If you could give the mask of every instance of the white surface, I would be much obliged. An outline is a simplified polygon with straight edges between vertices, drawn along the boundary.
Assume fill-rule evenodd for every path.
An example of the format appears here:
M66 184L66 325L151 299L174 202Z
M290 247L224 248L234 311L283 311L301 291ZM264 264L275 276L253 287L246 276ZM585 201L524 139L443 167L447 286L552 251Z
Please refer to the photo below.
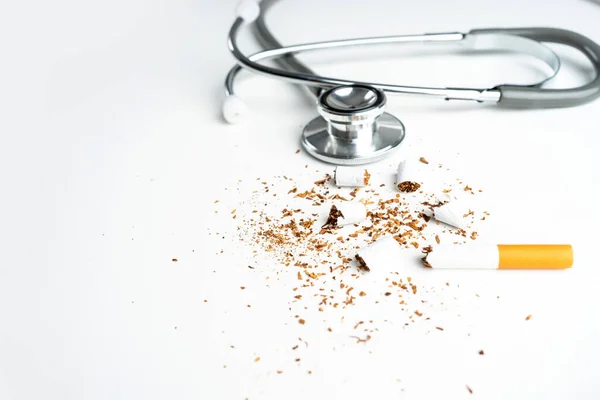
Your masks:
M349 343L347 338L290 322L287 301L279 301L282 289L265 290L263 275L238 274L248 260L239 258L234 245L213 233L225 227L213 201L219 198L233 208L239 199L231 191L239 180L326 168L303 153L295 155L302 126L316 114L312 100L294 87L245 74L237 90L253 111L246 124L229 126L221 118L222 82L232 62L225 45L236 1L132 0L89 2L37 1L3 3L0 18L3 59L0 68L2 145L0 149L1 212L0 317L0 399L232 399L375 398L596 399L600 396L599 343L600 271L595 251L600 214L590 203L598 198L600 134L598 124L600 101L572 109L521 111L390 96L388 110L402 119L408 131L396 158L378 164L392 173L399 158L414 154L461 170L460 177L479 184L489 200L491 241L510 243L573 243L576 263L569 271L432 271L406 265L406 272L429 285L459 284L462 302L437 316L445 320L444 332L404 329L383 330L366 345ZM600 5L591 1L377 1L372 2L299 0L282 3L272 12L272 28L283 44L357 36L463 30L491 26L552 26L575 30L600 42ZM369 51L329 53L305 58L323 73L407 83L455 86L468 83L487 85L536 77L536 71L508 57L441 57L422 50L412 59L402 49ZM583 78L572 78L578 56L568 51L555 85L579 84L591 70L582 67ZM301 335L318 338L304 352L300 368L289 360L289 343ZM289 361L282 376L272 372Z
M434 246L432 252L427 256L427 260L430 264L432 268L441 269L497 269L499 265L499 253L497 245L476 244L474 245L465 245L461 246L447 245Z

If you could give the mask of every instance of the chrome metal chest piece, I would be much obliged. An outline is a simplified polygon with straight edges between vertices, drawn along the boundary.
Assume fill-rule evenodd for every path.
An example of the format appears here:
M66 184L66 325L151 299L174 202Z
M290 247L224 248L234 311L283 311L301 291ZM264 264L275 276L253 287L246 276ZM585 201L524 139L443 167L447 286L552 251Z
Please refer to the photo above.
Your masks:
M317 108L320 116L312 120L304 129L302 137L302 145L308 153L323 161L340 165L356 165L370 163L383 158L396 148L403 141L405 134L405 129L401 121L390 114L384 112L386 104L386 96L383 91L369 86L361 85L344 85L333 87L323 91L317 99Z

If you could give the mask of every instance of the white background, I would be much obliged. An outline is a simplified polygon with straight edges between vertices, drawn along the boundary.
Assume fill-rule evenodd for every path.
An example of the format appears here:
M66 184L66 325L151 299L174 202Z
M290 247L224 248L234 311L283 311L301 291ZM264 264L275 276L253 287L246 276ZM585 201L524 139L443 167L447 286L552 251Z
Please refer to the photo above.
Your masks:
M221 120L222 80L233 62L225 46L226 35L233 18L234 2L201 0L80 2L63 0L15 2L0 7L0 137L0 399L188 399L375 398L597 399L600 395L600 317L600 272L597 256L599 123L600 101L570 109L520 111L390 96L388 109L404 121L408 134L401 152L448 161L485 189L493 215L492 238L506 243L563 242L575 245L576 264L571 271L479 272L440 271L438 275L410 270L422 282L457 282L468 292L502 300L493 306L485 299L473 305L467 325L447 315L445 335L425 334L418 330L383 335L360 348L341 337L329 336L290 324L286 302L252 276L239 273L249 262L239 254L233 235L220 242L211 232L227 228L214 213L216 197L235 208L235 181L265 176L330 168L302 153L295 156L301 127L316 114L311 99L292 86L245 74L237 87L253 113L244 125L228 126ZM459 31L491 26L550 26L571 29L600 42L600 5L592 1L385 1L289 0L277 6L270 17L272 29L283 43L388 34ZM536 73L519 59L479 60L421 54L413 60L382 51L318 55L309 59L319 72L411 84L494 84ZM578 84L589 78L590 66L576 70L577 55L566 52L565 73L555 85ZM302 368L292 362L287 339L301 335L319 338L305 353ZM254 312L249 317L238 288L247 284ZM273 372L286 363L282 376ZM260 354L261 365L251 361ZM373 168L388 168L387 161Z

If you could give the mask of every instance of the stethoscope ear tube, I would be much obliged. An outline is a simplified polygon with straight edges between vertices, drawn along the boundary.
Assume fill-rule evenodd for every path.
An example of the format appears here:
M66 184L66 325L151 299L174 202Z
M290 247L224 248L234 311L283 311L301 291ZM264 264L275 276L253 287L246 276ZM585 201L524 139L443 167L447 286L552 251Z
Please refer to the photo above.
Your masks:
M270 9L278 0L262 0L259 5L260 7L260 14L251 26L255 37L261 46L265 49L279 48L284 47L273 35L267 26L265 17ZM275 59L275 62L286 69L307 74L315 74L315 72L292 54L289 54L283 57ZM307 88L316 98L321 94L321 88L314 86L308 86Z
M592 63L596 76L592 81L585 85L576 88L560 89L544 89L538 86L531 87L511 85L502 85L495 88L500 91L501 95L498 105L509 108L552 108L577 106L594 100L600 96L600 47L597 43L582 35L568 30L553 28L537 28L484 29L473 30L469 33L491 33L512 34L532 39L541 42L564 44L575 48L582 52Z

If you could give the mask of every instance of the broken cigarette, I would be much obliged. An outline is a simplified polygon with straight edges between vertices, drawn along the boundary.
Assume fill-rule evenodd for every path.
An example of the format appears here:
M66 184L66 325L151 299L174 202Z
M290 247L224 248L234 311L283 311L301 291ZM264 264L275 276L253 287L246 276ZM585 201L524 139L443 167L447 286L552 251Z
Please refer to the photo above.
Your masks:
M342 202L332 205L326 222L323 226L323 228L334 228L352 224L356 224L365 220L367 216L367 211L365 205L360 202L353 202L349 201L347 202Z
M405 160L399 163L397 170L397 186L400 191L405 192L414 192L418 190L421 186L422 182L422 173L420 165L416 162Z
M425 266L437 269L564 269L571 268L574 260L572 245L449 245L441 245L435 247L424 259Z
M359 265L359 269L364 269L368 271L372 268L380 270L382 266L391 265L397 258L395 253L401 248L398 243L392 236L387 236L368 245L367 247L360 249L355 257Z
M370 176L369 172L365 169L357 167L351 167L337 166L335 172L335 177L336 185L340 187L363 187L369 185Z
M459 200L455 200L434 209L433 213L433 217L437 220L453 227L464 229L468 221L467 222L466 216L472 213L466 202Z

